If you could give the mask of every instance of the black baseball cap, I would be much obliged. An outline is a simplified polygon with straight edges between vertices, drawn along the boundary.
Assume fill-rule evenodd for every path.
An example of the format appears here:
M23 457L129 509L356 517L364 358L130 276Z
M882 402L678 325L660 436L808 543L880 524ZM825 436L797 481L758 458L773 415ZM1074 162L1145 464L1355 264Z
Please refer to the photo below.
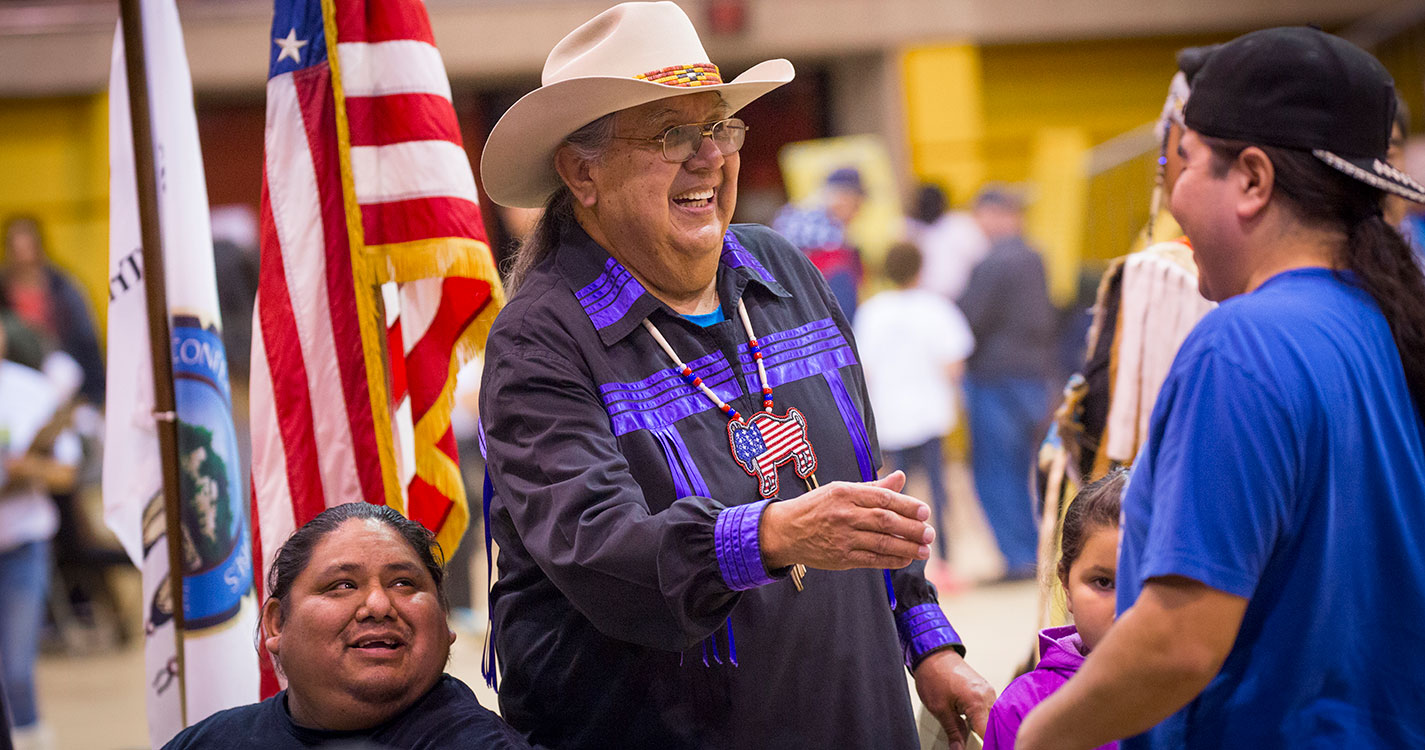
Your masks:
M1211 55L1223 45L1218 44L1183 48L1176 53L1176 61L1179 69L1185 76L1190 85Z
M1187 127L1205 136L1308 151L1330 166L1370 186L1420 202L1425 202L1425 186L1385 162L1396 104L1394 81L1378 60L1350 42L1317 29L1302 26L1273 28L1246 34L1213 50L1194 78L1185 116Z

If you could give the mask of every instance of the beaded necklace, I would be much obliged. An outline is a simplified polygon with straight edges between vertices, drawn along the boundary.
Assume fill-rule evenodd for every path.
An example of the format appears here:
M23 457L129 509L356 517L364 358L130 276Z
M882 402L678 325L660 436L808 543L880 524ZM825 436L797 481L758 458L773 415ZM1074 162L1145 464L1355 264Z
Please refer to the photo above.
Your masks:
M817 459L810 442L805 416L796 407L789 407L781 417L773 413L773 392L768 380L760 346L755 336L744 302L739 298L737 310L749 340L749 351L756 365L761 387L762 409L746 418L722 399L681 360L659 330L646 317L641 323L672 361L683 380L691 387L699 391L728 417L728 437L730 450L734 459L749 475L758 480L759 492L763 498L774 498L778 489L777 466L792 462L796 474L805 481L809 490L820 487L816 477ZM798 591L802 590L805 567L798 563L791 568L791 578Z

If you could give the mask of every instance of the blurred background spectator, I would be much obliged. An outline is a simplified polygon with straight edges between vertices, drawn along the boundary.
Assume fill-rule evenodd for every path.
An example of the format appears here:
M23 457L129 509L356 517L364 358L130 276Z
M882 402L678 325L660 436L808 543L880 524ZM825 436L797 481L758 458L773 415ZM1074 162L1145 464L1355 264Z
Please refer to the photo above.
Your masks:
M60 526L59 512L50 494L71 490L82 451L77 437L65 428L68 421L67 398L42 372L6 359L6 332L0 326L0 679L18 748L49 748L48 729L41 724L33 675L46 616L51 566L51 541Z
M856 217L866 197L866 191L859 172L850 166L832 170L822 188L810 201L801 205L788 205L778 212L771 226L805 253L823 275L847 318L854 319L864 271L860 252L850 244L846 232L848 224Z
M877 424L878 440L889 470L901 469L910 477L921 474L928 480L938 556L927 563L927 576L943 593L963 587L962 580L951 572L947 512L949 507L943 441L958 423L958 387L964 361L974 349L975 341L965 317L952 303L935 293L917 287L922 273L922 254L911 242L900 242L889 248L882 271L894 288L874 295L860 309L853 327Z
M948 199L941 188L931 183L919 187L912 201L912 213L907 223L907 237L920 247L924 260L919 283L920 287L936 293L948 300L958 299L963 293L971 272L989 250L989 240L969 211L949 209Z
M967 362L965 384L971 443L971 459L976 490L1008 567L1007 579L1033 578L1036 568L1037 536L1029 473L1049 406L1048 384L1054 358L1057 315L1048 295L1043 261L1023 238L1023 206L1020 198L1002 188L987 188L976 197L972 215L990 242L990 249L971 274L959 304L973 332L977 347Z
M92 404L102 405L104 400L104 368L89 302L70 275L49 261L39 221L33 217L21 215L8 218L4 224L5 257L0 269L0 285L13 312L31 329L53 343L50 347L64 351L78 363L84 373L79 392Z

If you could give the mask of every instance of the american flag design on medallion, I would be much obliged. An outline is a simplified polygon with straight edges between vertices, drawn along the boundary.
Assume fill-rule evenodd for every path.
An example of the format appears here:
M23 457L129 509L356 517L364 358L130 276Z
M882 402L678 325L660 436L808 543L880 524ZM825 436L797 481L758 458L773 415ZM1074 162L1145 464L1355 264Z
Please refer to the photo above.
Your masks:
M805 417L797 408L789 408L786 415L779 417L767 411L759 411L747 419L739 418L728 422L728 436L733 455L739 465L759 482L759 492L763 498L774 497L778 491L777 466L793 461L795 473L804 480L816 472L817 460L808 437Z

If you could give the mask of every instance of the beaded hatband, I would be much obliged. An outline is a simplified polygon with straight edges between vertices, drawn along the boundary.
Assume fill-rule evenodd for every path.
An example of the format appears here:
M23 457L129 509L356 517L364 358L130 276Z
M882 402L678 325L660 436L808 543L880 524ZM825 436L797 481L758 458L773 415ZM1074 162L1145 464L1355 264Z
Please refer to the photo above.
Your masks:
M633 76L637 79L670 86L692 87L723 84L719 70L713 63L694 63L686 65L673 66Z

